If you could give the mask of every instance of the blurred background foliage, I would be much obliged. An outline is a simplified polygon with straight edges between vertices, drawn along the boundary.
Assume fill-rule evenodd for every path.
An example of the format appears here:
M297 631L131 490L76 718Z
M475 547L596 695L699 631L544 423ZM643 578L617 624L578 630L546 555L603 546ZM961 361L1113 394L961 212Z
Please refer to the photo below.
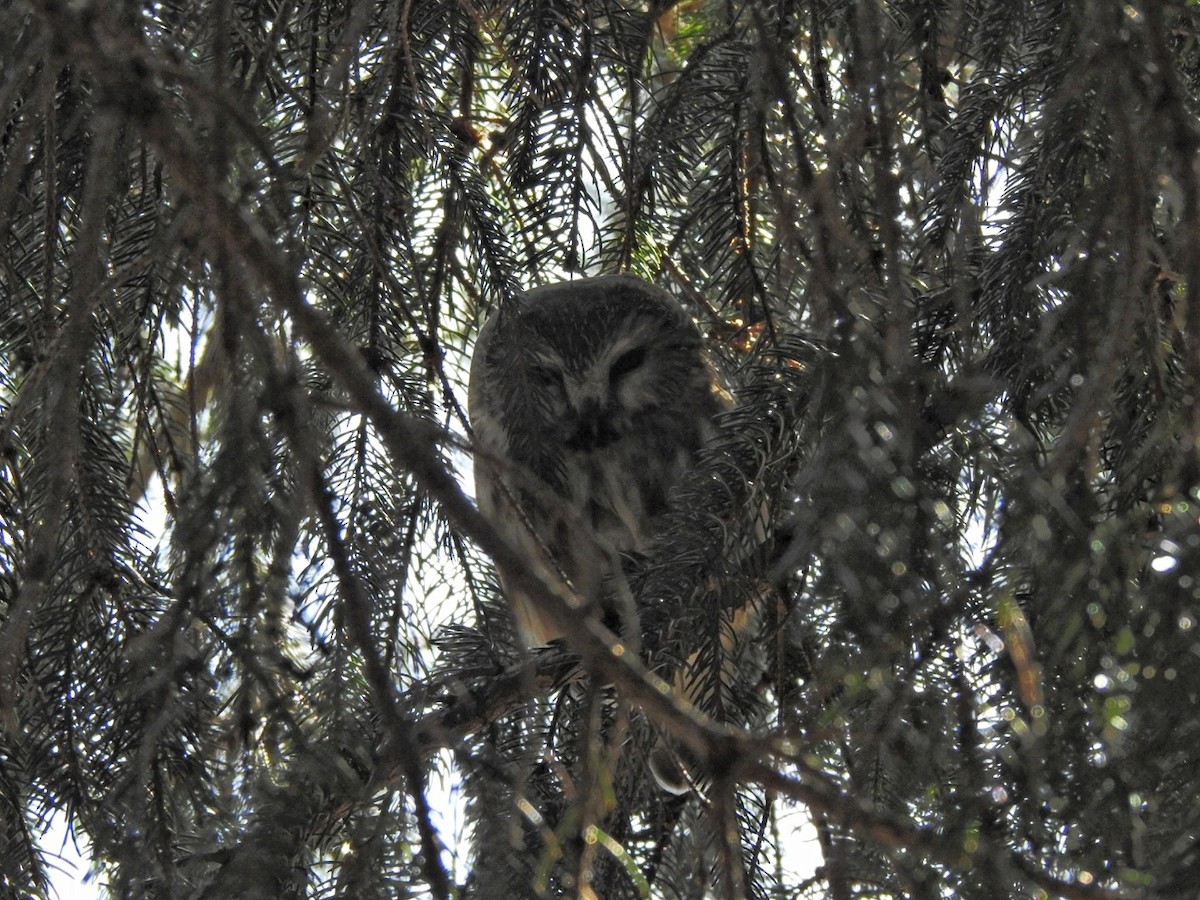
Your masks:
M650 0L208 0L148 2L17 0L0 8L0 887L6 896L49 896L54 862L38 838L56 815L89 840L98 881L113 897L1182 897L1200 883L1200 401L1200 62L1195 4L1174 0ZM671 746L621 670L583 680L568 650L546 651L523 670L478 524L455 487L471 468L463 405L466 363L481 317L537 283L622 269L668 287L693 311L740 400L652 556L633 567L648 664L664 675L692 666L695 704L733 734L734 760L711 730L677 725L673 739L713 737L695 791L668 795L645 775L649 756Z

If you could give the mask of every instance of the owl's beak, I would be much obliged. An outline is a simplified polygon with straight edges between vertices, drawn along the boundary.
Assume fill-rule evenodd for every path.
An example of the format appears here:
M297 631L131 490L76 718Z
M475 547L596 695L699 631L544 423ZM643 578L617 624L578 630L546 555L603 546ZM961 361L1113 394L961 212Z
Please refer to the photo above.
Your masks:
M605 448L615 442L619 436L614 428L611 415L599 401L589 397L579 409L573 411L568 421L568 430L566 444L567 448L576 451L591 451Z

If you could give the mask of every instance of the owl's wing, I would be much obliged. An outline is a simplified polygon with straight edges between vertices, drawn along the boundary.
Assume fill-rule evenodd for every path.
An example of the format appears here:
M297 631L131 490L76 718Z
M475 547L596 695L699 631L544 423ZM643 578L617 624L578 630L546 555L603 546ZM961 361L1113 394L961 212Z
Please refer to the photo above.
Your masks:
M511 415L499 390L499 380L507 377L501 361L492 359L493 343L502 324L502 313L496 313L481 327L473 354L468 389L468 410L473 434L476 501L480 511L505 540L515 547L540 579L578 597L588 598L595 588L577 573L573 584L556 561L565 557L582 562L576 567L583 571L602 572L606 554L581 524L572 520L565 504L514 460L510 439L510 424L505 417ZM544 646L562 635L561 630L500 572L500 581L519 636L527 647ZM570 548L553 546L570 542Z

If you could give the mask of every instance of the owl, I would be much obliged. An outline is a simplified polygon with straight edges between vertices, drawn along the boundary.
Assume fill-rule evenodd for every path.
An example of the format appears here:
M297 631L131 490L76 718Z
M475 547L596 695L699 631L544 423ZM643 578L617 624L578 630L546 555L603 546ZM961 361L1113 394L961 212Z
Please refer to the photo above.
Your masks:
M480 511L544 574L569 581L577 596L611 618L615 609L614 594L623 582L621 556L646 552L670 501L672 489L714 433L713 417L732 402L706 351L702 335L688 314L669 293L631 275L608 275L535 288L492 316L480 331L471 363L468 405L475 446L476 493ZM506 591L518 630L528 646L539 646L560 636L560 632L525 598Z

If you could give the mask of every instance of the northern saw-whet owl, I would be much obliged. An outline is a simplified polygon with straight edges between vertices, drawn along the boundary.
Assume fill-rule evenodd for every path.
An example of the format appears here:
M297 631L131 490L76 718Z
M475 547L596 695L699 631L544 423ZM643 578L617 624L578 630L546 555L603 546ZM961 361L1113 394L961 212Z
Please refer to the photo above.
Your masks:
M469 413L476 447L475 476L479 510L545 574L564 576L582 600L611 614L617 583L623 584L620 554L645 552L668 505L672 489L713 434L713 416L732 402L707 354L700 330L671 294L631 275L608 275L535 288L493 315L480 330L470 368ZM525 598L506 590L519 632L529 646L543 645L562 634Z

